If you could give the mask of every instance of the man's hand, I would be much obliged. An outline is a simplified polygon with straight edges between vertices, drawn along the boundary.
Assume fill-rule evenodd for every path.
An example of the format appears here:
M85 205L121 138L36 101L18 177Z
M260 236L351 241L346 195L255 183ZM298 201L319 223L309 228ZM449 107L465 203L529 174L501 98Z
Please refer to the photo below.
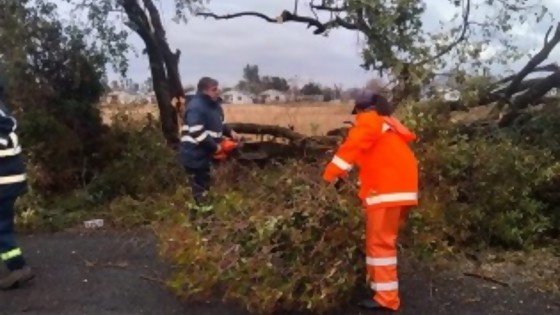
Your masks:
M233 140L235 141L239 141L240 139L240 137L238 133L233 130L232 129L230 135Z

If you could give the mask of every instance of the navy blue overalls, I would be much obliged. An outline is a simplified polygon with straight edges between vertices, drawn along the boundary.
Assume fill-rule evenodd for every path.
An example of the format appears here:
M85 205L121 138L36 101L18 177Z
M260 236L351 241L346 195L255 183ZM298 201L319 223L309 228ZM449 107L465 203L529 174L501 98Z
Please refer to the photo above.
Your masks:
M10 271L23 268L26 264L21 250L16 243L14 231L14 215L15 217L14 205L17 197L27 192L27 185L25 165L21 156L21 147L17 136L15 132L17 127L17 121L11 114L7 108L2 97L0 97L0 258Z

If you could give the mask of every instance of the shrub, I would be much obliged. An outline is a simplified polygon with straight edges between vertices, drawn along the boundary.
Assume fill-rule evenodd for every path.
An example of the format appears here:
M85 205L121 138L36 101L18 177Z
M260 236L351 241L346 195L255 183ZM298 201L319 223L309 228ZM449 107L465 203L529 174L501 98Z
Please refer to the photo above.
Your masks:
M474 139L458 138L451 140L442 138L419 150L422 184L422 199L419 211L424 221L424 227L432 237L448 241L452 244L464 246L496 246L521 248L535 245L554 228L546 209L551 206L537 196L537 190L542 184L550 183L560 166L549 151L536 149L528 150L514 145L511 140L505 139L497 141L479 137Z
M307 164L293 162L260 170L248 170L238 165L230 165L217 170L215 176L218 180L212 207L197 209L181 194L176 194L168 203L178 207L194 209L193 216L182 215L162 224L158 230L162 245L162 253L176 265L176 270L169 285L182 297L202 297L219 292L226 298L239 301L253 311L260 313L286 313L297 310L326 311L347 301L355 288L365 285L363 257L363 218L354 186L339 192L322 184L319 176L325 163ZM420 141L414 145L421 167L421 205L412 212L406 245L419 253L432 253L453 248L464 249L469 247L479 249L490 246L505 248L527 248L539 245L558 228L550 199L543 198L542 189L557 183L560 166L551 150L514 140L509 131L494 131L467 137L454 125L441 120L445 115L437 106L419 116L417 107L404 108L404 118L418 133Z
M120 196L129 196L136 198L149 196L172 189L175 190L178 184L183 186L186 179L184 172L179 166L175 153L167 146L159 128L153 122L143 125L133 121L127 115L118 115L112 118L112 125L110 130L104 137L99 159L105 162L103 170L93 179L86 189L98 200L108 200Z
M74 183L74 190L47 194L43 187L51 181L42 164L37 164L38 159L28 159L28 172L31 192L19 199L19 207L22 211L18 218L18 227L27 230L58 230L91 218L104 218L117 226L128 227L143 225L156 220L160 211L153 207L153 201L162 193L174 193L178 187L186 186L186 177L176 160L174 152L167 147L159 129L153 122L144 123L132 120L126 115L117 115L112 118L113 124L101 135L95 155L91 157L95 162L96 168L85 168L90 174L87 180L83 179L80 186L76 187L73 178L78 172L71 161L75 158L84 158L80 153L73 157L69 152L80 152L81 145L73 132L64 133L64 127L53 119L38 120L38 125L27 119L27 132L45 130L45 126L50 126L55 129L61 128L60 136L67 135L73 142L67 141L58 146L46 148L57 161L68 161L68 163L51 163L51 172L55 167L61 171L56 177L59 181L64 178L61 174L66 174L70 184ZM33 144L32 155L44 143Z
M199 209L197 218L190 222L185 215L180 223L166 224L159 230L163 244L162 251L177 265L177 272L170 284L180 296L206 295L223 286L225 298L243 301L249 309L260 312L284 311L309 309L319 311L334 307L347 298L356 284L364 279L360 272L364 269L362 250L362 213L353 194L340 195L332 188L326 188L319 184L319 168L298 163L269 169L260 174L254 171L234 172L238 184L233 187L221 198L217 197L212 209Z

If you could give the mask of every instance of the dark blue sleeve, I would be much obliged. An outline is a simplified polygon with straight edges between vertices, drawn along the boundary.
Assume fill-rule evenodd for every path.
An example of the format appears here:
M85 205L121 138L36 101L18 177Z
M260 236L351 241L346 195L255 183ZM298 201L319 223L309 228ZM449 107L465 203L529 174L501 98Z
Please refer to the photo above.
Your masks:
M13 132L16 126L16 122L7 109L4 103L0 101L0 137L2 137L6 138L12 132Z
M208 149L209 151L214 152L218 149L218 144L210 136L206 128L206 124L205 120L204 113L199 107L193 106L189 106L185 112L186 117L185 119L188 130L187 134L194 140L194 142Z
M0 113L0 149L4 149L9 146L10 140L9 134L14 131L15 124L15 120L10 117L11 116L7 116L1 115L4 113Z

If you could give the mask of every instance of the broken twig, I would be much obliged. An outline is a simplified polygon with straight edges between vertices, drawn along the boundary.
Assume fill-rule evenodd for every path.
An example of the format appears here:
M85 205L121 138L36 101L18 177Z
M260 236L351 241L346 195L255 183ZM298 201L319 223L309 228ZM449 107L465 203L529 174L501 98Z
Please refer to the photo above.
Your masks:
M463 275L480 279L497 284L498 284L505 287L509 287L511 286L507 283L499 280L494 279L490 277L474 273L465 272Z

